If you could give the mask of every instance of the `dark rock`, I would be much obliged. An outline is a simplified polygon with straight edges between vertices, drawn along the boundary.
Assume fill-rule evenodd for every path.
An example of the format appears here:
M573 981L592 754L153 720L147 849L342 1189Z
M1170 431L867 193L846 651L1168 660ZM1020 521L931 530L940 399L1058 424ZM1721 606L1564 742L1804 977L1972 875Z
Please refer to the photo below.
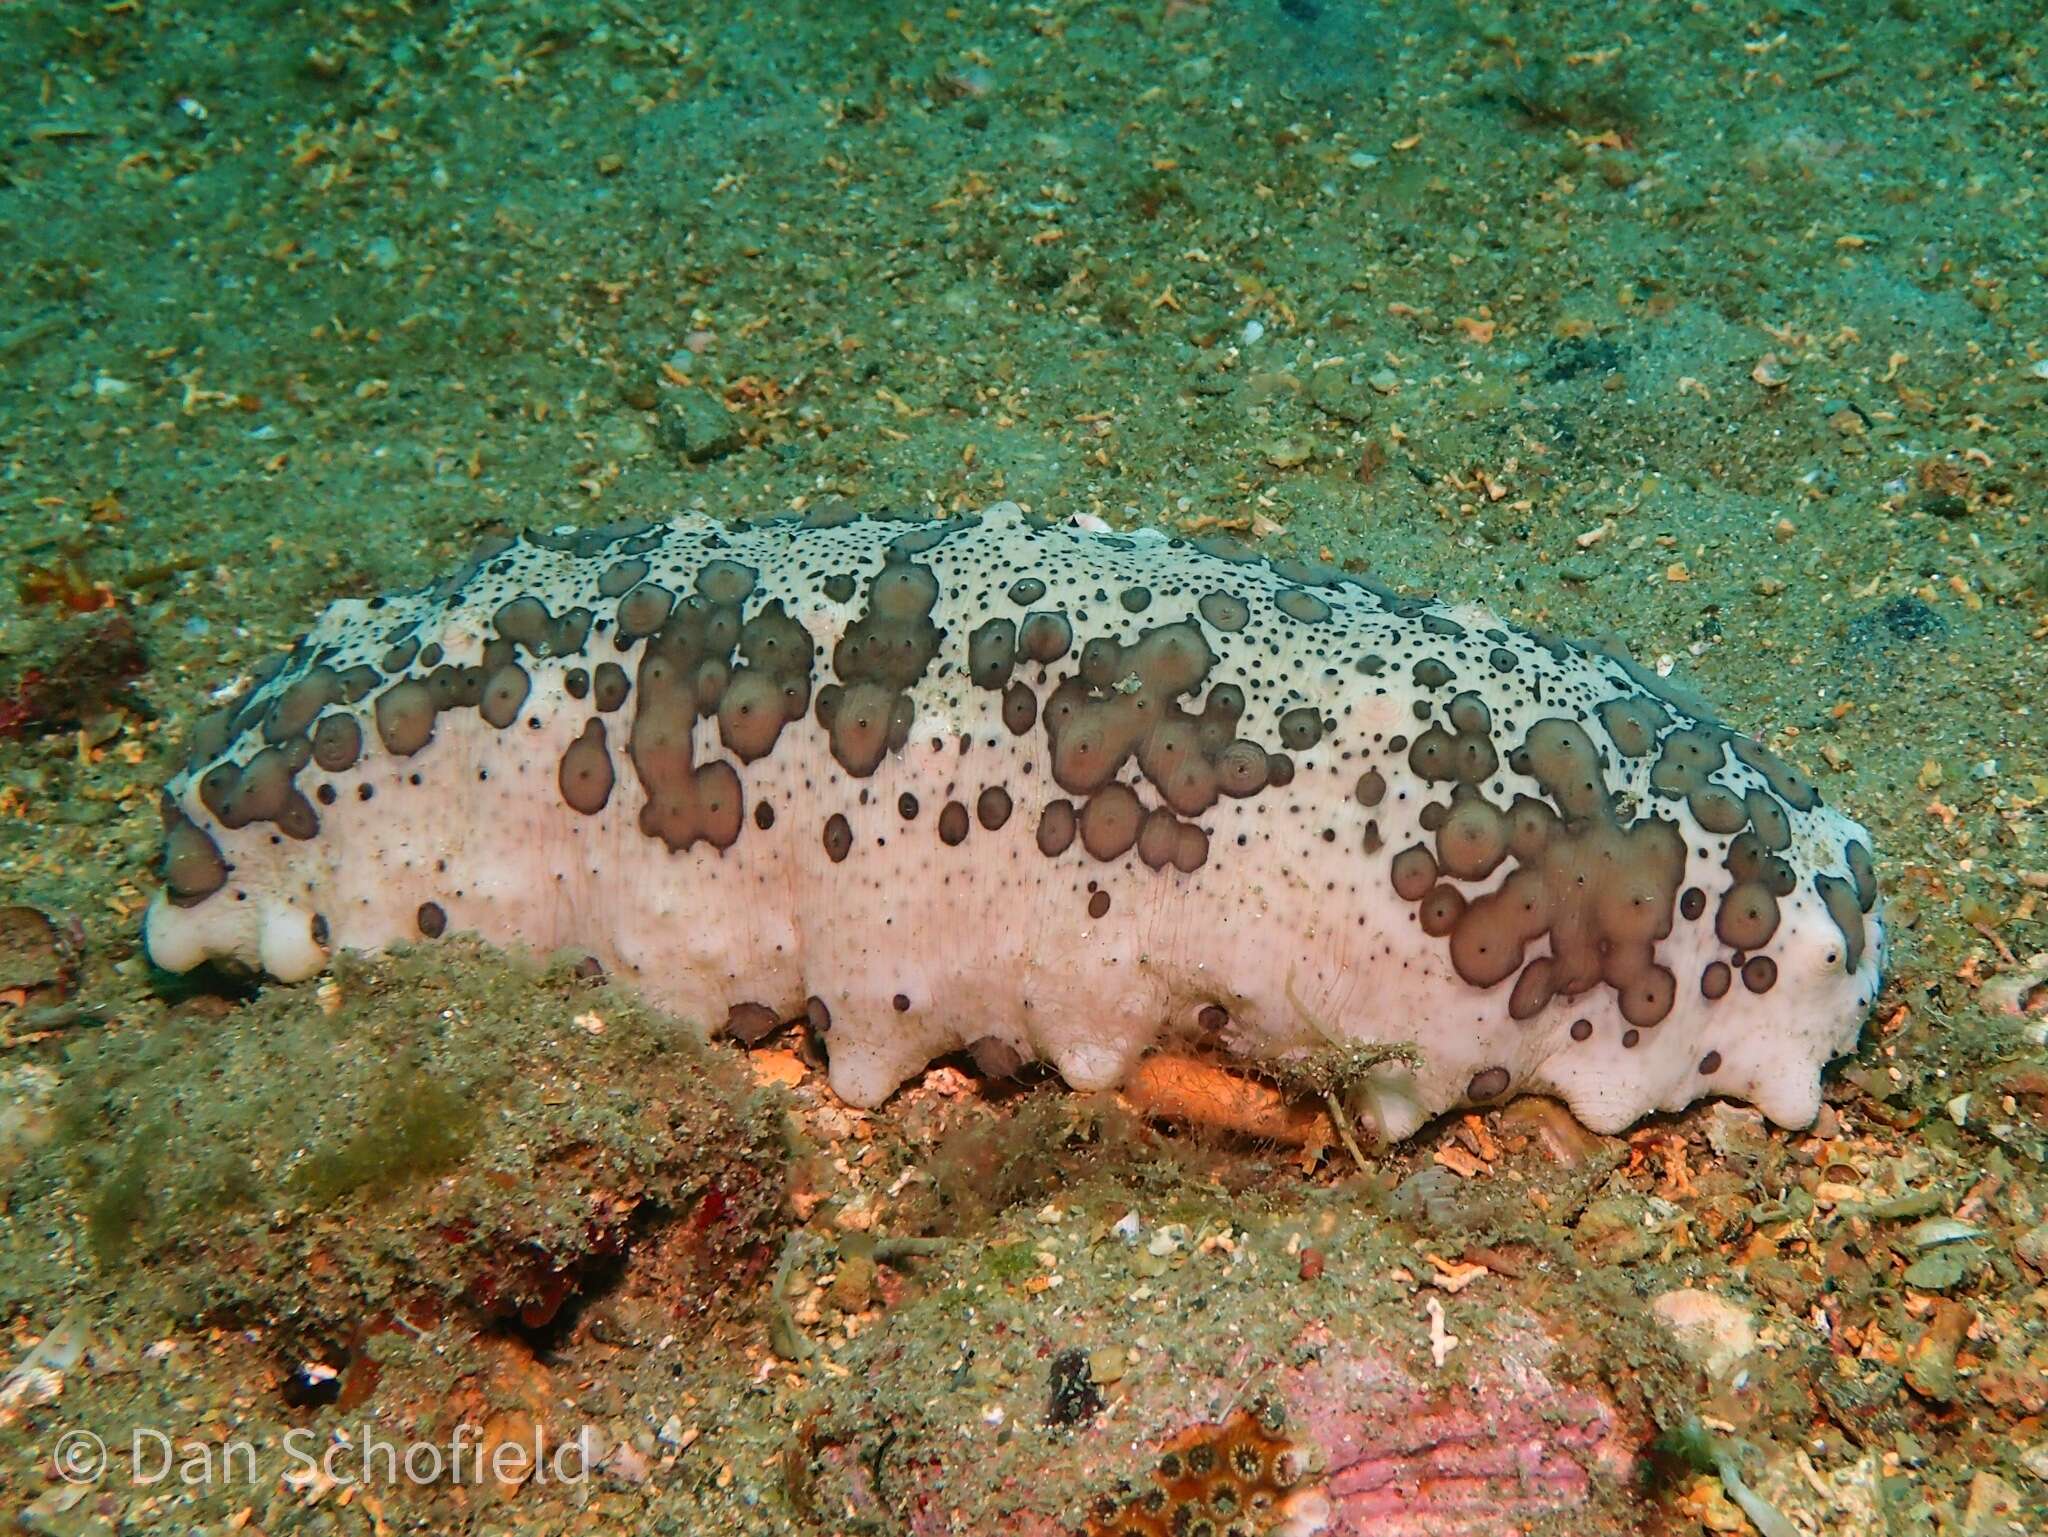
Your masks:
M698 390L685 390L665 401L660 408L657 432L663 446L694 465L710 462L736 451L744 442L735 419L718 399Z
M1063 1352L1054 1358L1051 1368L1051 1384L1046 1418L1050 1425L1062 1427L1088 1424L1102 1408L1104 1401L1093 1378L1087 1353L1077 1349Z

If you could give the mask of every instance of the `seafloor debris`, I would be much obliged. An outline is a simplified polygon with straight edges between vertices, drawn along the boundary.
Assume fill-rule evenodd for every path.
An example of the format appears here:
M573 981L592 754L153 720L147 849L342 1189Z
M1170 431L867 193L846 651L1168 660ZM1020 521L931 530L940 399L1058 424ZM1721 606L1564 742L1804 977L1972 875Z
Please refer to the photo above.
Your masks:
M546 972L545 1002L516 1027L502 1009L503 982L448 945L365 968L346 967L324 989L272 997L209 1039L224 1054L220 1087L200 1122L180 1126L154 1108L135 1118L119 1106L144 1082L153 1106L182 1092L167 1061L110 1052L72 1074L65 1092L94 1119L95 1136L71 1152L86 1195L85 1235L101 1265L156 1261L171 1249L225 1278L211 1295L222 1315L289 1324L278 1344L296 1350L330 1342L349 1359L394 1316L538 1331L557 1328L596 1294L654 1295L676 1321L751 1300L751 1284L771 1263L782 1172L775 1150L779 1113L709 1052L674 1041L631 1000L589 987L567 962ZM319 1058L320 1075L263 1073L245 1064ZM604 1097L577 1093L593 1080L614 1086ZM383 1018L408 1039L386 1036Z
M1572 1376L1577 1367L1554 1334L1520 1311L1490 1312L1485 1330L1459 1319L1470 1340L1452 1368L1434 1367L1427 1344L1395 1324L1359 1335L1309 1323L1287 1347L1304 1364L1257 1374L1264 1387L1240 1413L1247 1389L1220 1378L1190 1382L1163 1352L1126 1362L1104 1411L1066 1433L1028 1479L999 1458L953 1467L931 1464L899 1427L877 1434L872 1421L841 1403L813 1439L807 1491L816 1504L878 1521L901 1517L919 1535L990 1530L973 1511L1000 1511L1009 1537L1053 1537L1080 1529L1090 1537L1260 1534L1373 1533L1375 1537L1487 1537L1548 1517L1573 1512L1589 1521L1632 1478L1648 1428L1604 1386ZM1063 1518L1047 1508L1047 1490L1076 1485L1100 1491L1084 1516ZM1187 1404L1212 1393L1215 1406L1189 1424ZM883 1353L889 1367L870 1388L887 1393L897 1352ZM991 1407L983 1423L998 1428L1002 1416Z
M0 700L0 739L37 737L92 722L118 703L145 714L138 700L129 695L127 685L147 668L147 655L128 616L117 611L105 617L80 636L70 637L64 650L46 665L32 665L23 669Z
M75 986L83 938L76 918L57 920L37 908L18 903L0 907L0 1004L25 1008L62 1002Z

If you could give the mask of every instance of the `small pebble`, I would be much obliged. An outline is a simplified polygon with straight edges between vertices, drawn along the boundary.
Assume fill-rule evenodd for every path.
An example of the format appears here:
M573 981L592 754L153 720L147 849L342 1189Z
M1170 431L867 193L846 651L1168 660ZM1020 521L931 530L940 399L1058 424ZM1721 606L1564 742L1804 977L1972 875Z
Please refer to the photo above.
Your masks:
M2020 1259L2037 1270L2048 1272L2048 1222L2043 1222L2020 1237L2015 1244L2015 1252Z
M663 446L691 463L703 464L734 452L742 441L736 420L716 398L700 389L677 390L662 402L658 431Z
M1740 1361L1758 1347L1758 1333L1750 1312L1723 1294L1686 1287L1666 1292L1652 1300L1651 1310L1670 1331L1680 1350L1712 1378L1726 1378Z
M1096 1384L1107 1385L1122 1379L1126 1369L1126 1353L1121 1347L1106 1346L1093 1351L1089 1357L1089 1373Z

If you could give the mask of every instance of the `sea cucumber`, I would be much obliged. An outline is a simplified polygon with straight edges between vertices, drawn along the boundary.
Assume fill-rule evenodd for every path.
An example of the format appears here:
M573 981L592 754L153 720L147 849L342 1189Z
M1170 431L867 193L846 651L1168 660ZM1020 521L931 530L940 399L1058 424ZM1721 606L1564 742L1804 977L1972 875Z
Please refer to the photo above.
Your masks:
M318 972L337 947L368 951L460 930L542 951L575 946L682 1018L747 1039L805 1017L828 1052L833 1089L871 1107L937 1057L966 1048L993 1070L1043 1060L1076 1087L1111 1087L1158 1045L1276 1059L1352 1042L1412 1043L1359 1084L1355 1109L1391 1140L1447 1108L1547 1092L1604 1132L1710 1093L1744 1098L1789 1127L1814 1118L1824 1062L1852 1046L1879 984L1883 943L1870 841L1805 778L1625 660L1317 565L1162 535L1051 521L1005 504L943 520L870 519L838 504L772 523L674 522L495 539L458 573L416 593L334 603L295 648L194 734L190 761L166 788L164 883L145 920L149 954L172 971L224 956L292 981Z

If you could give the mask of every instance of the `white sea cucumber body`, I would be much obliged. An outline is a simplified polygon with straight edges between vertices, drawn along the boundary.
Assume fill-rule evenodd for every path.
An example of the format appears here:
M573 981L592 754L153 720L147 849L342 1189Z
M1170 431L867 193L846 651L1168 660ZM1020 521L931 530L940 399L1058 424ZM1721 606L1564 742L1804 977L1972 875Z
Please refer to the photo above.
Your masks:
M809 1014L841 1096L871 1106L943 1053L1045 1061L1077 1087L1113 1086L1155 1045L1184 1042L1263 1059L1350 1041L1413 1043L1420 1061L1375 1073L1359 1107L1392 1139L1438 1111L1523 1090L1555 1094L1601 1131L1715 1092L1749 1100L1788 1126L1813 1118L1821 1065L1852 1046L1878 984L1882 945L1866 835L1754 744L1657 696L1628 664L1324 570L1221 555L1152 533L1117 535L1035 521L1006 505L938 524L842 517L735 527L706 519L509 543L432 590L331 606L288 660L211 727L168 790L168 883L146 921L150 955L174 971L227 956L290 980L316 973L336 948L368 951L460 930L542 951L576 946L688 1022L738 1032Z

